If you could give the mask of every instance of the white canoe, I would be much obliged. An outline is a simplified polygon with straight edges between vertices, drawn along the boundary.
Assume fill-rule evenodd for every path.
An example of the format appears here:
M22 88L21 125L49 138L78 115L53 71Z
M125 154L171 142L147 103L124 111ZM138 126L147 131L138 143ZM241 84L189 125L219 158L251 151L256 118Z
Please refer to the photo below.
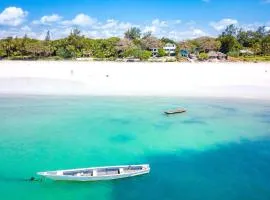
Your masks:
M86 168L78 169L62 170L52 171L42 172L38 172L37 174L53 180L62 181L94 181L109 180L125 178L141 175L146 174L150 172L150 168L148 164L144 164L142 165L134 165L112 166L100 167Z

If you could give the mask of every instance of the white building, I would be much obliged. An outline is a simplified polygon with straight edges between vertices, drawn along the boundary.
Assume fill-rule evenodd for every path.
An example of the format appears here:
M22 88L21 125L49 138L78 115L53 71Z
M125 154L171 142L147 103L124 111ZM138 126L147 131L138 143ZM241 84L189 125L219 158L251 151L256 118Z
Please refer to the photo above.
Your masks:
M254 55L254 52L250 50L246 49L242 49L244 50L240 50L240 54L245 55Z
M151 52L152 52L152 56L155 57L159 56L158 55L158 48L150 48Z
M176 47L176 45L171 43L167 43L163 48L165 51L169 56L174 55L175 55Z

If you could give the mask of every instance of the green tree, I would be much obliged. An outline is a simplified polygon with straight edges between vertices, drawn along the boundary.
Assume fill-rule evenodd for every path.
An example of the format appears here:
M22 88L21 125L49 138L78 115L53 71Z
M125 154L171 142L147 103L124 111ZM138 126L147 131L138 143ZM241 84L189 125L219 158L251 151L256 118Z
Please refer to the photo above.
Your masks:
M45 41L47 41L47 42L51 40L51 35L49 30L48 30L45 37Z
M71 30L70 36L72 36L79 37L81 35L81 31L77 28L75 28Z
M259 29L256 30L256 32L258 36L258 37L263 38L266 36L268 35L266 34L268 34L265 26L261 26L257 28Z
M116 49L120 58L125 57L125 52L130 49L135 49L136 47L136 45L132 42L134 41L129 40L125 38L118 41L120 42L117 42L116 47Z
M0 58L3 58L7 56L4 42L3 40L0 40Z
M142 39L149 38L149 37L153 37L152 32L150 31L147 32L146 31L143 35Z
M128 57L139 58L140 56L140 54L142 50L137 47L133 48L131 48L126 50L123 54L123 57L128 58Z
M71 55L70 51L69 51L65 48L62 47L58 48L56 52L56 56L60 56L59 57L67 59L68 58L72 58L72 53Z
M83 35L82 37L80 30L76 28L74 29L73 29L68 37L63 39L58 40L52 43L53 47L54 48L52 48L56 55L61 57L64 58L71 58L80 57L83 55L83 51L85 46L85 42L84 44L85 39Z
M194 44L195 48L196 46L198 50L202 52L217 51L219 50L221 46L221 42L215 38L207 37L201 37L196 39L195 38Z
M2 40L2 45L3 51L4 51L6 56L9 57L11 56L13 47L13 38L11 37L7 37L7 38Z
M222 32L222 36L232 36L236 37L238 30L238 29L234 24L230 24L232 25L227 26L225 30Z
M251 47L252 45L251 39L249 38L251 38L251 34L253 33L246 31L245 31L242 29L240 29L237 35L237 39L240 44L244 47Z
M131 48L126 50L124 53L124 57L128 57L137 58L141 60L146 60L150 58L152 54L152 52L145 50L143 50L137 47L133 48Z
M112 38L104 39L100 39L92 41L92 53L94 57L101 58L114 58L118 57L117 43L121 40L118 38L114 37Z
M163 37L162 39L161 37L161 42L164 44L170 43L175 44L177 43L173 40L168 38Z
M230 35L227 35L219 37L219 40L221 43L220 51L227 54L229 52L234 51L238 51L242 48L241 45L234 36Z
M141 31L140 29L136 27L131 27L133 28L127 29L129 30L125 32L125 38L129 39L130 40L135 40L140 39L141 35Z
M40 41L36 40L32 40L25 44L25 46L26 52L30 55L34 56L35 57L40 57L45 55L44 52L45 51L44 48L45 48L43 43Z
M260 42L255 42L254 44L253 42L251 48L255 55L256 54L257 55L262 53L262 46Z
M0 47L0 58L6 57L5 51L3 50L1 46Z
M270 55L270 35L267 35L262 41L262 54L265 55Z

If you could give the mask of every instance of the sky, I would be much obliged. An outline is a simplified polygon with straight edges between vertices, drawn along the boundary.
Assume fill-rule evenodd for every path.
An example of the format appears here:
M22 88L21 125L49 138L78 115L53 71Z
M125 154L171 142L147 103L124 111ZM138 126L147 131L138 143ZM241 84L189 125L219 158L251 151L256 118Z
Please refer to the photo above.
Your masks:
M73 28L79 28L85 36L92 38L106 38L114 36L123 37L124 32L131 27L138 27L144 32L151 31L156 37L168 37L175 40L181 40L194 38L204 36L216 36L225 29L227 25L234 24L242 28L254 30L259 26L265 25L270 31L270 0L77 0L0 0L0 38L4 38L9 36L18 37L22 37L26 34L30 37L40 39L44 39L47 31L50 31L52 39L62 38L68 35Z

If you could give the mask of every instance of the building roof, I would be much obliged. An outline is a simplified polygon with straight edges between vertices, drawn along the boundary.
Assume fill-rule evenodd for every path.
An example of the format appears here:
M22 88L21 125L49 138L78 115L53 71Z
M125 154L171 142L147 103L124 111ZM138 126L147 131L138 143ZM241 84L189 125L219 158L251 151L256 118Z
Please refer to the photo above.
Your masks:
M176 45L171 43L167 43L164 47L176 47Z

